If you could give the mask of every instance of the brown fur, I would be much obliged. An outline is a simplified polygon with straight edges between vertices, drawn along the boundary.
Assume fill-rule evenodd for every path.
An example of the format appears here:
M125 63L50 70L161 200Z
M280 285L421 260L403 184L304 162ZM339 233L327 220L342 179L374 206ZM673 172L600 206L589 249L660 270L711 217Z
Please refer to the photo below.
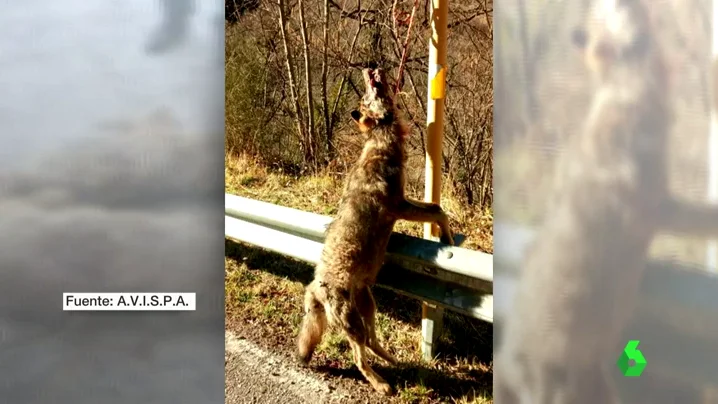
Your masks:
M442 243L454 244L446 215L439 205L410 200L405 197L404 190L405 139L408 132L398 116L382 72L365 69L366 94L362 99L359 110L351 113L366 141L361 156L347 177L337 215L327 230L326 239L321 259L315 270L315 279L307 287L305 297L305 315L297 342L299 358L305 363L309 361L328 324L341 328L348 337L357 367L375 389L383 394L391 394L392 390L388 383L367 364L366 349L392 365L397 361L380 345L375 332L375 303L370 289L383 263L387 244L397 219L436 223L442 229Z
M718 231L718 207L687 204L668 194L666 159L672 112L664 63L651 22L648 5L639 0L596 0L592 17L575 38L585 54L586 64L597 84L594 102L584 130L567 151L550 216L540 231L525 261L513 311L504 324L504 337L496 357L494 399L500 404L521 403L527 404L614 403L619 401L610 379L623 344L621 334L635 306L648 248L657 231L666 230L708 236Z

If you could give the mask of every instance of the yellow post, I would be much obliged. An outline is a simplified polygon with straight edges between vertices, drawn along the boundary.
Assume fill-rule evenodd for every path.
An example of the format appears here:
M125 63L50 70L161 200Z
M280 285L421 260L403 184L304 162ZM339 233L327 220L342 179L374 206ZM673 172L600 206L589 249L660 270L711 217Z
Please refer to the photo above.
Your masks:
M431 18L432 36L429 47L429 77L427 109L426 169L425 174L425 201L440 203L444 109L445 89L447 62L447 36L448 0L432 0ZM437 340L443 325L443 309L423 301L422 306L422 355L425 360L431 360L435 355ZM439 229L436 225L427 223L424 228L424 238L437 238Z

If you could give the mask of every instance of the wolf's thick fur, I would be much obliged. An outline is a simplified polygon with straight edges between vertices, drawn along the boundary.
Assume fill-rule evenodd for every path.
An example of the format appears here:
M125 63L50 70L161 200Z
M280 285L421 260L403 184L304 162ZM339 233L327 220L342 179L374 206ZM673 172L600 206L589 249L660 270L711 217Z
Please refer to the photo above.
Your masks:
M647 4L640 0L596 0L587 25L574 36L586 56L586 65L598 84L586 127L567 151L552 206L554 213L543 226L524 263L512 315L505 320L502 342L496 357L494 399L500 404L519 403L527 404L614 403L619 401L606 366L612 367L622 348L621 332L631 317L641 281L648 249L655 235L662 230L707 236L718 231L718 207L689 204L669 194L666 167L667 143L672 121L668 81L663 58Z
M364 69L366 92L357 111L353 111L352 116L366 140L361 156L347 177L337 215L327 230L326 239L320 262L316 267L314 280L307 287L305 297L305 315L297 342L299 358L305 363L309 361L328 324L343 329L349 340L357 367L376 390L385 394L391 394L392 390L389 384L367 364L366 349L392 365L397 361L380 345L375 332L375 303L370 289L383 263L386 247L394 225L398 219L435 223L442 229L442 242L453 244L447 216L439 205L406 199L404 192L405 140L409 132L399 118L382 70Z

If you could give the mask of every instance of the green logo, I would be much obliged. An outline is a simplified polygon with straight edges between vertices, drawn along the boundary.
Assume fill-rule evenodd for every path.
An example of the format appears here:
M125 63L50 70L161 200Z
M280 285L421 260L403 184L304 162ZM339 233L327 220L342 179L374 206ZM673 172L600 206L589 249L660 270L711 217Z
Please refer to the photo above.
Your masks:
M639 340L630 340L625 347L622 354L617 361L617 366L626 377L637 377L641 375L646 366L647 362L641 351L637 349L640 342Z

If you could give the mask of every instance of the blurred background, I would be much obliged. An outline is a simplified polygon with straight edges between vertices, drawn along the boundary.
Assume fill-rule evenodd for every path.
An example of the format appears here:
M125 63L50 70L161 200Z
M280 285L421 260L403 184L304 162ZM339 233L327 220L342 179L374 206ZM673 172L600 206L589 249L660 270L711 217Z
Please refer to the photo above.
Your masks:
M221 28L220 2L215 0L192 0L202 4L188 16L189 32L182 43L167 54L148 53L146 47L163 24L162 0L140 0L97 2L70 0L61 3L35 0L15 6L7 5L4 13L0 43L3 96L0 100L0 119L4 126L0 159L3 164L15 163L84 136L97 138L97 124L140 116L160 108L171 112L188 132L200 132L200 125L208 125L206 117L217 88L217 78L211 74L220 70L217 36Z
M160 403L223 403L223 302L222 273L223 103L223 22L219 0L163 2L155 0L130 0L101 2L36 0L4 6L0 19L0 223L0 398L13 403L58 402L95 403L155 402ZM178 313L62 312L62 292L163 292L197 292L197 312Z
M496 180L502 184L496 191L497 202L503 218L525 225L534 225L551 209L546 200L553 179L554 165L568 138L576 134L585 119L592 93L582 56L571 42L571 30L584 22L590 1L536 0L511 0L501 5L500 18L496 23L495 72L496 94ZM659 0L650 3L657 21L660 44L669 67L675 122L670 139L669 167L671 191L688 200L705 201L707 194L708 168L708 140L710 132L710 93L711 23L712 3L707 0L692 0L686 1ZM705 263L705 241L661 236L652 253L659 256L701 265Z

